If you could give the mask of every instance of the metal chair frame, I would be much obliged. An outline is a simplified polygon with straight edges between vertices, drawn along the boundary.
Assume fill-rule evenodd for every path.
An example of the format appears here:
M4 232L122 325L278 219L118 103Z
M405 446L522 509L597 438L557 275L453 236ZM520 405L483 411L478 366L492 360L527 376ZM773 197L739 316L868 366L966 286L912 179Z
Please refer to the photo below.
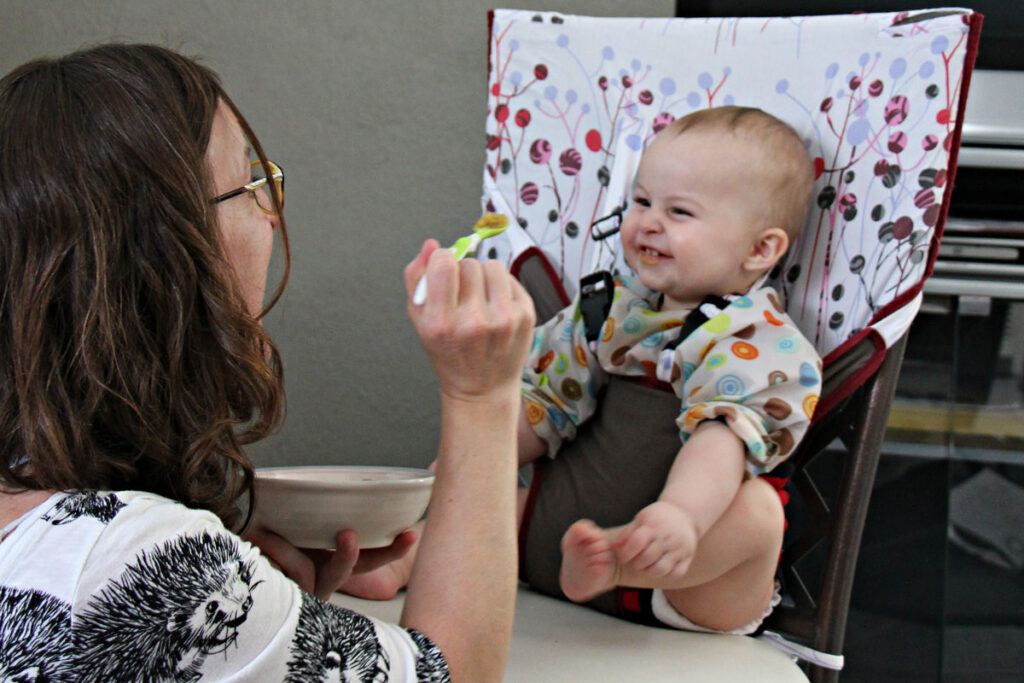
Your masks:
M880 368L858 389L825 415L817 417L792 459L796 467L790 479L807 513L805 528L784 547L780 565L788 599L769 617L768 626L804 641L814 649L835 654L842 652L851 593L860 543L874 482L890 408L906 343L905 335L888 349ZM835 362L825 369L825 394L860 365ZM811 665L808 672L815 683L838 680L839 672ZM839 470L838 481L816 475L811 471L820 459L832 460L832 471ZM852 347L840 360L858 357L858 347Z

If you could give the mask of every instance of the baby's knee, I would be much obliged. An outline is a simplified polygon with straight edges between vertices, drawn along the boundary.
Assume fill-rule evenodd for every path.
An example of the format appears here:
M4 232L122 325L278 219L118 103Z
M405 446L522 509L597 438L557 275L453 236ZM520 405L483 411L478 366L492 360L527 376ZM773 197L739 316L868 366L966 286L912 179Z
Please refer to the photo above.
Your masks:
M743 508L744 515L757 529L757 536L763 539L767 545L775 548L780 547L785 527L785 518L783 505L777 490L761 478L755 477L743 483L737 495L738 502Z

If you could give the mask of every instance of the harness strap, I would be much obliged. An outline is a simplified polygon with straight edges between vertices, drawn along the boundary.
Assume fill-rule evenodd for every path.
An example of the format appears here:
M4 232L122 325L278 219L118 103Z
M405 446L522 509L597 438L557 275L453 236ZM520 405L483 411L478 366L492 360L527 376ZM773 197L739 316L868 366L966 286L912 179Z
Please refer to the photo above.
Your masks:
M705 323L726 309L731 303L729 299L715 295L707 295L694 310L690 312L681 327L677 338L667 344L665 350L673 350Z
M585 335L588 342L592 344L598 339L602 328L610 310L614 294L614 279L608 271L599 271L583 277L580 281L580 308L585 326Z
M585 327L585 335L588 342L592 344L600 337L600 333L608 316L613 299L615 282L610 272L601 270L583 277L580 281L580 308ZM703 324L723 311L731 304L730 298L708 294L694 310L690 312L681 327L677 338L666 344L665 351L672 351Z

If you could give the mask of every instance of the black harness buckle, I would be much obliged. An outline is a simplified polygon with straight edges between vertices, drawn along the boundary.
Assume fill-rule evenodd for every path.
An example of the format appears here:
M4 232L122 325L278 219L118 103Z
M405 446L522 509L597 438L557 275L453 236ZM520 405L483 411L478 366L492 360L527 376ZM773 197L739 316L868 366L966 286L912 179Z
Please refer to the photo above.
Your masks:
M585 326L585 334L588 342L592 343L598 339L602 328L610 310L614 293L614 279L608 271L599 271L583 277L580 281L580 307Z

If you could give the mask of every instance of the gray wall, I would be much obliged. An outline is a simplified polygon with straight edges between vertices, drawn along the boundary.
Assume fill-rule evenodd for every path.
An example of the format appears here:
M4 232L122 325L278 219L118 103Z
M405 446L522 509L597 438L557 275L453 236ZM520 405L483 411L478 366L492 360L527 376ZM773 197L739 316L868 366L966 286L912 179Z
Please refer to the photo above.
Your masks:
M0 0L0 70L4 73L32 57L59 54L107 40L158 42L198 57L217 71L271 156L287 170L287 216L292 246L292 276L284 297L264 322L282 351L289 401L288 417L281 432L249 450L257 464L365 464L424 465L432 461L438 433L438 406L434 378L405 316L402 269L426 237L436 237L446 244L467 231L478 215L486 108L486 0L355 1L209 0ZM673 0L556 0L523 2L514 6L593 15L667 16L673 13Z

